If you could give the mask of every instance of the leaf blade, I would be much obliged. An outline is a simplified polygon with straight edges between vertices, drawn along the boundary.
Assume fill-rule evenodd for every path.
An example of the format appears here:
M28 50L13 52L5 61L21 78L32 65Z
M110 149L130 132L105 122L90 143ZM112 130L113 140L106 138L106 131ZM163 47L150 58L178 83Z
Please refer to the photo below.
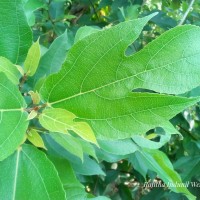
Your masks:
M8 172L5 176L4 170L1 170L0 174L2 187L0 191L1 196L10 199L26 199L28 194L30 199L34 199L41 198L47 200L54 199L58 198L64 200L65 198L65 193L62 187L61 182L55 169L53 165L47 158L44 153L40 152L35 148L30 145L24 145L18 149L13 155L7 158L7 159L0 163L2 169L4 169ZM10 177L6 182L5 179L5 178ZM54 187L51 187L53 183ZM38 192L31 192L36 191ZM26 188L26 190L23 189Z
M16 0L10 1L3 0L1 1L0 14L1 12L0 21L0 34L4 36L0 42L0 55L7 58L8 59L12 62L16 64L17 63L22 63L24 60L32 41L32 34L30 28L27 23L23 8L23 4L22 4L21 0Z
M23 141L28 124L27 117L27 113L23 110L26 106L25 102L20 93L18 90L17 86L10 82L8 78L2 73L0 73L0 93L2 97L1 96L0 103L0 128L2 132L0 136L0 160L4 159L14 152L21 143Z
M38 66L40 59L40 50L39 39L34 43L33 43L28 52L26 59L24 63L25 73L29 76L33 76L35 73L38 67Z

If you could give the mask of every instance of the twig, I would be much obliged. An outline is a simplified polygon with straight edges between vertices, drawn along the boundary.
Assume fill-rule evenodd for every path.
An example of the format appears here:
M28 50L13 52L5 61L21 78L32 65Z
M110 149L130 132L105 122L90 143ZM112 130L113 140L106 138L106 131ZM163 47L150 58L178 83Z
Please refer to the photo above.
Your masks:
M19 90L22 91L24 83L25 83L27 79L27 75L25 73L24 75L21 79L19 85Z
M189 4L188 8L182 18L178 25L179 26L183 24L192 7L195 1L196 0L191 0L190 4Z
M92 7L98 21L99 21L99 17L97 13L94 5L91 0L89 0L90 3Z
M179 128L189 135L192 139L196 141L197 139L198 141L198 138L194 136L191 132L187 130L183 127L181 125L177 125L178 127Z

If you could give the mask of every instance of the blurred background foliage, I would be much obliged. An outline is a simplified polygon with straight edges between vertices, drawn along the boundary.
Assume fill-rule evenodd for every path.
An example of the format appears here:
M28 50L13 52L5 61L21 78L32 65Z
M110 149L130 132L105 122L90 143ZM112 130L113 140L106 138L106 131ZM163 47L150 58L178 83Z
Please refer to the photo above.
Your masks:
M126 54L129 55L141 49L148 43L166 31L178 25L190 5L190 0L91 0L24 0L24 7L29 24L32 28L35 42L39 37L43 55L49 50L46 56L43 56L40 65L42 66L42 60L48 59L51 54L51 49L65 49L66 53L74 43L76 33L82 27L86 26L85 30L85 36L96 29L103 29L121 22L145 16L153 12L158 12L158 15L153 18L145 27L139 38L132 44L128 48ZM85 187L80 193L85 190L88 197L91 195L104 195L114 200L127 200L131 199L140 200L148 200L152 199L157 200L167 199L174 200L188 199L182 195L171 192L166 188L149 188L143 187L144 181L162 182L154 171L149 170L148 163L144 160L140 154L135 153L131 157L127 154L117 155L107 151L101 151L96 148L96 153L99 160L101 169L89 156L84 162L85 166L89 164L90 170L85 168L81 169L74 163L73 168L77 177ZM171 121L174 126L178 129L185 139L181 140L179 135L172 135L171 139L165 145L160 148L168 157L177 171L181 176L184 182L191 181L200 182L200 104L188 109L174 117ZM193 5L184 23L200 26L200 0L196 0ZM153 141L160 141L159 135L162 135L162 129L150 130L145 136ZM197 88L183 95L188 97L200 95L200 89ZM191 186L190 191L200 199L200 188ZM59 57L57 63L60 67L66 56L58 51ZM49 145L53 141L47 141ZM70 159L74 161L73 155ZM48 149L52 148L51 144Z

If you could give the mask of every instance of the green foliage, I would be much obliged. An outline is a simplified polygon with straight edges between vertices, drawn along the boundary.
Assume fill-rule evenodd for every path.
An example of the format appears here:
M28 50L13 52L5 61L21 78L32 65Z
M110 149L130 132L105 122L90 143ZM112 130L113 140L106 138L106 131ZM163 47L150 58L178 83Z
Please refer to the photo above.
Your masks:
M18 63L22 63L30 46L32 41L32 37L31 30L28 25L23 9L23 5L21 4L21 0L14 0L13 2L9 2L5 0L1 1L0 11L1 15L0 22L1 35L3 36L0 42L0 53L2 57L5 57L15 64Z
M200 179L200 174L198 170L200 158L200 138L199 134L200 118L199 112L200 58L200 27L192 25L176 26L188 7L188 1L152 1L146 4L142 1L122 0L112 1L108 0L94 1L77 0L73 1L61 0L17 0L13 1L2 1L0 9L0 32L3 37L0 42L0 191L1 198L14 200L37 199L60 200L64 199L75 200L92 199L96 200L147 199L185 199L194 200L198 196L197 185L186 187L172 186L178 184L183 185L187 180L199 185ZM188 16L185 23L199 25L192 17L200 17L196 11L199 2L193 4L194 10ZM145 183L152 183L157 181L162 183L164 188L145 187Z

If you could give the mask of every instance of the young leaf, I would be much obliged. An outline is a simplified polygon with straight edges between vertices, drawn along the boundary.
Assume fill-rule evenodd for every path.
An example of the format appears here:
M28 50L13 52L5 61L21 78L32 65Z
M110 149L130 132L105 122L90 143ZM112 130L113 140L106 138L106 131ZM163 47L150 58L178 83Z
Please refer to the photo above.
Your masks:
M65 193L60 180L57 173L56 169L44 153L38 150L32 146L24 144L21 148L20 146L17 151L12 155L0 163L0 186L1 184L0 192L0 196L6 199L14 199L18 200L27 199L33 199L52 200L54 199L65 200Z
M2 36L0 42L0 56L6 57L7 58L12 62L16 64L17 63L22 63L24 60L26 56L28 50L31 45L32 39L32 33L30 27L29 27L24 13L22 1L20 0L15 0L9 1L5 0L1 0L0 13L1 13L0 18L0 35Z
M31 98L33 102L33 104L36 104L34 105L39 104L40 100L40 96L38 92L36 91L37 92L31 91L29 91L28 94L30 94Z
M35 118L38 114L37 111L33 110L28 114L27 120L31 120Z
M4 159L14 152L21 143L23 141L24 137L28 124L27 117L27 113L23 110L26 106L25 102L20 93L16 85L15 85L2 73L0 73L0 97L1 95L0 102L0 128L1 132L0 137L0 161Z
M38 67L39 62L40 58L40 49L39 40L38 38L37 42L33 43L28 52L28 54L24 63L25 73L29 76L33 76L35 73Z
M2 73L6 74L7 78L15 84L17 85L19 83L20 73L15 65L12 63L7 59L3 57L0 57L0 72L4 72Z
M46 149L46 148L43 141L41 137L35 129L31 129L31 131L30 129L27 135L27 139L35 146L41 148Z
M63 34L56 38L46 53L42 56L40 60L38 69L32 81L34 82L40 78L46 75L48 75L57 72L61 67L66 57L67 52L70 48L72 46L73 40L70 35L68 31L66 30Z
M197 41L200 41L200 28L193 26L184 26L175 28L167 32L151 43L139 52L129 57L125 56L125 49L137 38L146 22L154 15L151 15L144 18L122 23L109 29L92 34L79 41L72 47L68 53L67 59L60 72L47 78L40 91L42 98L55 108L63 108L75 114L81 120L88 122L95 132L98 139L122 139L130 137L135 134L140 134L158 126L165 126L169 119L184 109L198 101L198 99L189 99L168 95L148 93L130 93L137 88L144 88L160 92L176 94L184 92L200 84L200 72L199 68L200 62L199 58L200 48Z
M87 123L83 122L76 122L74 121L76 117L74 114L66 110L58 108L57 109L51 108L53 109L45 109L39 117L39 121L43 127L52 132L57 132L66 134L69 130L73 131L78 135L84 139L95 144L97 144L97 142L94 134L93 131Z

